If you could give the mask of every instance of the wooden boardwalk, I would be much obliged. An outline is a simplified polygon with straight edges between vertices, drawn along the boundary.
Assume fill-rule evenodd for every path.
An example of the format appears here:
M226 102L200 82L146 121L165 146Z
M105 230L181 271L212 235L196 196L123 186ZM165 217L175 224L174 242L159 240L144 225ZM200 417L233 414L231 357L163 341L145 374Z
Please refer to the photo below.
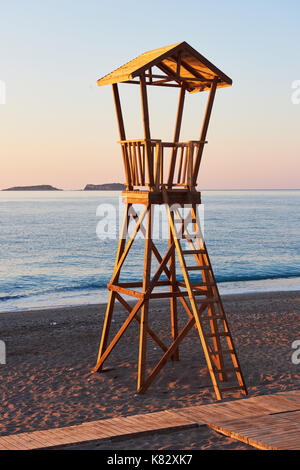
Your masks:
M176 430L183 430L200 426L208 426L223 434L246 443L257 448L271 450L300 449L300 391L296 390L270 395L266 395L228 402L202 405L145 414L88 422L79 425L0 437L0 450L27 450L65 447L80 443L97 442L109 439L123 439L161 432L170 432Z

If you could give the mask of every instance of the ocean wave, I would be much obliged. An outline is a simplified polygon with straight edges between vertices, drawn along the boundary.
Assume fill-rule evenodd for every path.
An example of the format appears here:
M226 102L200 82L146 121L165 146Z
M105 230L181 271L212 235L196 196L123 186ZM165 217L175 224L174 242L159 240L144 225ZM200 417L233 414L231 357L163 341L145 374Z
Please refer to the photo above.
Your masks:
M89 281L82 280L75 284L60 286L54 288L42 289L38 291L12 295L9 294L0 296L0 302L4 302L22 299L25 298L45 296L53 294L64 294L81 291L88 292L98 290L103 290L107 288L107 281L102 280L96 281L95 280ZM226 275L216 275L216 281L219 283L229 283L253 281L262 281L284 279L300 278L300 271L297 273L281 273L277 275L266 275L262 274L254 275L240 275L236 274L234 275L230 274ZM122 280L122 282L139 282L140 280L132 277L128 277ZM195 282L200 277L194 274L195 275L190 275L190 279ZM183 275L177 275L177 279L180 281L184 280ZM165 275L163 279L166 279Z
M0 296L0 301L6 301L16 299L32 297L41 296L49 294L68 292L76 291L81 290L93 290L106 288L108 282L101 282L97 283L89 282L84 282L77 285L68 285L54 288L44 289L34 292L30 292L18 295L8 295Z
M21 295L8 295L0 296L0 302L2 302L15 299L19 299L23 298L30 297L30 294L25 294Z
M243 274L231 275L233 274L223 275L216 275L215 277L217 282L244 282L251 281L270 280L295 278L300 277L300 270L292 273L264 274L251 274L247 275Z

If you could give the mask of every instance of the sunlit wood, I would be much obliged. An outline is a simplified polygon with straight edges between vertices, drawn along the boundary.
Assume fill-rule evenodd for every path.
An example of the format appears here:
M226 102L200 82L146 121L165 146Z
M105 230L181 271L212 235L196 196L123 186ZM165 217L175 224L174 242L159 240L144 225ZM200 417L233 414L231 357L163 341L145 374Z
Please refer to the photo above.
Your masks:
M231 79L218 69L188 44L184 42L146 53L123 66L98 81L99 85L112 84L127 188L122 194L125 207L123 226L113 274L108 287L110 293L97 362L92 372L101 372L103 365L132 321L136 320L140 327L137 384L138 393L145 393L168 360L178 361L180 344L191 329L196 328L203 350L216 398L220 400L224 392L238 390L247 395L246 387L202 233L197 207L201 202L201 195L197 188L197 181L215 96L217 88L231 85ZM180 87L179 100L173 142L166 142L151 137L147 90L148 85ZM134 82L140 85L143 130L144 138L126 139L118 87L119 82ZM199 140L179 141L186 91L192 92L209 90L207 104ZM138 233L142 234L145 240L144 265L140 282L120 282L121 270ZM171 326L169 347L150 326L151 314L151 299L170 299ZM168 249L162 256L153 240L154 208L164 204L168 221ZM115 336L109 341L109 333L116 299L129 315ZM147 370L147 339L149 335L162 350L163 355L151 372ZM181 302L188 321L179 332L177 299ZM151 278L151 264L152 254L158 262L158 268ZM179 281L176 269L178 259L184 281ZM130 236L126 233L130 218L135 224ZM124 295L136 300L135 306L131 305L124 299ZM134 204L143 204L144 208L139 216ZM198 273L198 281L194 282L190 277L191 273ZM162 74L153 73L154 66L161 70ZM181 212L181 208L189 208L188 213ZM159 279L163 272L167 280ZM228 386L224 387L222 382L229 381ZM187 230L192 224L193 232ZM197 264L190 264L193 259Z

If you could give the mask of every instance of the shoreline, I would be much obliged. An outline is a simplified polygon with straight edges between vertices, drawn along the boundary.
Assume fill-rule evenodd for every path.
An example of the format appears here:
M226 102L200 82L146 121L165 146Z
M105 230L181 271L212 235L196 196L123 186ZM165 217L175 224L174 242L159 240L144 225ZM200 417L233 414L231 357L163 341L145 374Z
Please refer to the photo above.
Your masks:
M103 300L103 302L94 303L70 304L45 307L33 307L26 309L14 310L10 310L0 311L0 321L2 315L11 315L37 313L60 311L67 310L75 310L84 308L93 309L99 307L102 309L107 304L107 300ZM294 296L298 294L300 295L300 287L299 289L287 290L280 290L257 292L229 293L221 293L221 298L224 302L227 300L235 300L248 301L257 297L264 297L264 298L277 296L279 295L284 297L287 296ZM130 304L134 304L134 300L126 300ZM163 299L162 302L164 303L168 303L169 299ZM154 300L153 300L153 302L159 302Z

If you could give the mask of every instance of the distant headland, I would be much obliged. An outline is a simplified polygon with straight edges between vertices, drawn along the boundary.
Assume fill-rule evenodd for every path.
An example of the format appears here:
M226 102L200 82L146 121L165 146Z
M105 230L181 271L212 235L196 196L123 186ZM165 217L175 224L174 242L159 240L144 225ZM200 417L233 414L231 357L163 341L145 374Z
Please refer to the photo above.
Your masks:
M106 184L101 184L97 185L93 184L87 184L84 189L86 191L94 190L103 191L112 190L116 191L121 190L125 190L126 188L127 187L123 184L119 183L108 183Z
M19 186L3 189L3 191L61 191L61 190L50 185L36 185L34 186Z
M88 184L84 187L83 191L117 191L126 190L126 185L119 183L108 183L104 184ZM32 186L18 186L2 189L2 191L64 191L51 185L34 185Z

